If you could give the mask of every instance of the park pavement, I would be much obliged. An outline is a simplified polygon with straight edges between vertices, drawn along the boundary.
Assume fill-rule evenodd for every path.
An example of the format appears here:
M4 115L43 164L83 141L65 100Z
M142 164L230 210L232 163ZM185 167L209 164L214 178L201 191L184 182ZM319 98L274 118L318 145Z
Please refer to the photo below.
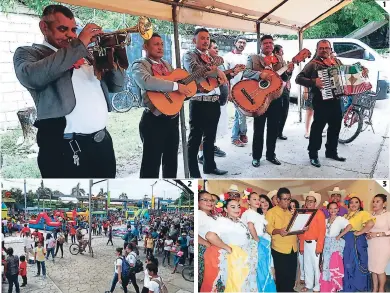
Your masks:
M94 252L94 259L87 252L83 255L71 255L69 251L70 244L64 243L64 258L60 258L60 250L58 253L54 263L51 259L51 255L46 262L47 278L35 277L37 270L36 265L27 265L28 279L28 285L21 288L21 293L72 293L76 292L97 293L103 293L111 288L110 287L114 272L115 251L116 247L123 247L123 240L114 236L113 241L114 245L105 246L108 238L104 236L92 236L92 245ZM176 274L171 274L173 268L162 266L162 258L159 254L159 274L163 279L169 293L185 293L194 292L194 283L184 280L181 274L181 266ZM5 237L5 247L12 247L18 256L23 255L23 242L22 238L16 237ZM143 287L143 272L137 274L137 283L141 291ZM128 292L135 292L134 287L129 283L128 288ZM2 291L7 292L8 288L8 284L2 284ZM123 292L118 283L114 292ZM140 253L141 260L145 261L145 256L141 248ZM19 277L19 284L22 283L21 277Z
M249 143L244 147L237 147L232 144L230 139L232 122L232 118L230 115L229 128L229 133L221 138L217 139L216 145L226 152L227 156L223 158L216 157L215 161L219 169L228 171L227 175L221 176L209 174L205 175L202 171L202 165L199 165L203 178L338 178L389 178L389 121L390 99L377 101L372 119L375 133L374 134L370 126L351 143L347 144L339 144L338 151L340 156L346 157L347 162L339 162L325 158L325 147L326 137L324 137L319 156L322 167L318 168L310 165L307 148L309 140L304 138L304 132L305 110L302 111L302 122L299 122L299 114L297 105L291 103L288 117L283 134L289 138L285 141L278 139L276 146L276 156L282 164L277 166L265 160L266 145L264 140L263 155L260 168L254 168L251 164L252 160L253 118L248 117L248 134ZM184 171L183 154L179 152L178 178L184 178ZM229 103L229 113L233 113L233 104ZM138 178L140 174L134 173L128 177Z

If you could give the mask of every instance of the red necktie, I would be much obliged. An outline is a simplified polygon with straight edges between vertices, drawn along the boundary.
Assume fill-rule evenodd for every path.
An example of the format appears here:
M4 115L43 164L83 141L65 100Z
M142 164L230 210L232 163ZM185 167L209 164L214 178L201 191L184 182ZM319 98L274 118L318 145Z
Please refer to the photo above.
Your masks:
M158 75L163 76L167 75L169 71L168 70L164 64L163 63L159 63L157 64L153 64L152 67L153 73Z

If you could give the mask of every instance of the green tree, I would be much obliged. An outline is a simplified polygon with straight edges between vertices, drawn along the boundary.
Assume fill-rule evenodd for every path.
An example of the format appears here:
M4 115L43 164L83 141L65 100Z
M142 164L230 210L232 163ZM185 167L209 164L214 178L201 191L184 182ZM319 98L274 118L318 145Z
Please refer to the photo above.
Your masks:
M20 204L24 205L24 195L23 191L19 188L12 188L9 190L2 190L2 198L6 197L5 196L5 192L8 191L12 194L11 195L10 198L14 199L16 204Z
M193 199L190 198L190 195L183 191L178 199L175 200L175 205L179 205L180 204L182 206L186 205L193 204Z
M364 26L368 23L374 21L380 21L387 18L388 20L387 12L380 7L374 0L354 0L354 1L340 10L326 18L304 32L304 38L320 38L343 37Z

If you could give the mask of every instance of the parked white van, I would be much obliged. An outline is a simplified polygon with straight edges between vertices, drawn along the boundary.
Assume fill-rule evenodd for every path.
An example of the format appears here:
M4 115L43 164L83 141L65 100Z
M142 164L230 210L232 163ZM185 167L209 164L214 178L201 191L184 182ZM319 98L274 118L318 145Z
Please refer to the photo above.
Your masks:
M368 68L370 81L373 87L372 91L376 91L377 86L381 87L377 99L384 99L388 97L387 94L389 92L390 76L390 71L387 60L381 56L373 49L364 43L356 39L346 38L334 38L329 40L334 52L336 52L337 56L343 64L350 65L359 61L364 66ZM289 40L275 39L273 44L278 44L282 46L284 50L284 59L289 62L299 51L298 40ZM303 48L307 48L312 54L314 56L316 49L316 44L321 39L303 39ZM297 97L299 92L299 87L295 82L295 77L299 72L299 68L295 68L291 81L291 97ZM244 52L247 54L254 54L257 52L256 48L257 42L249 42ZM302 64L302 68L309 60Z

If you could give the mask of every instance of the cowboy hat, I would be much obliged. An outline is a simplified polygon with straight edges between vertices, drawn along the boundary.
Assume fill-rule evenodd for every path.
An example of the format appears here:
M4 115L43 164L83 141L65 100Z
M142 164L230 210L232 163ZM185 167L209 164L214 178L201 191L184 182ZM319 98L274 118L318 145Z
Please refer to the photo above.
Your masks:
M229 192L234 193L239 193L239 191L237 185L232 184L233 185L230 185L228 192L231 193Z
M318 207L321 201L321 195L318 193L313 192L315 191L311 191L308 193L304 193L303 196L305 201L307 200L305 199L309 196L311 196L315 198L316 200L316 207Z
M339 190L341 189L337 186L335 187L334 187L332 191L328 191L328 193L329 197L334 194L338 194L341 195L342 198L345 198L346 194L346 190Z
M271 201L272 199L272 197L276 195L277 195L277 190L273 190L269 192L268 192L267 196Z

